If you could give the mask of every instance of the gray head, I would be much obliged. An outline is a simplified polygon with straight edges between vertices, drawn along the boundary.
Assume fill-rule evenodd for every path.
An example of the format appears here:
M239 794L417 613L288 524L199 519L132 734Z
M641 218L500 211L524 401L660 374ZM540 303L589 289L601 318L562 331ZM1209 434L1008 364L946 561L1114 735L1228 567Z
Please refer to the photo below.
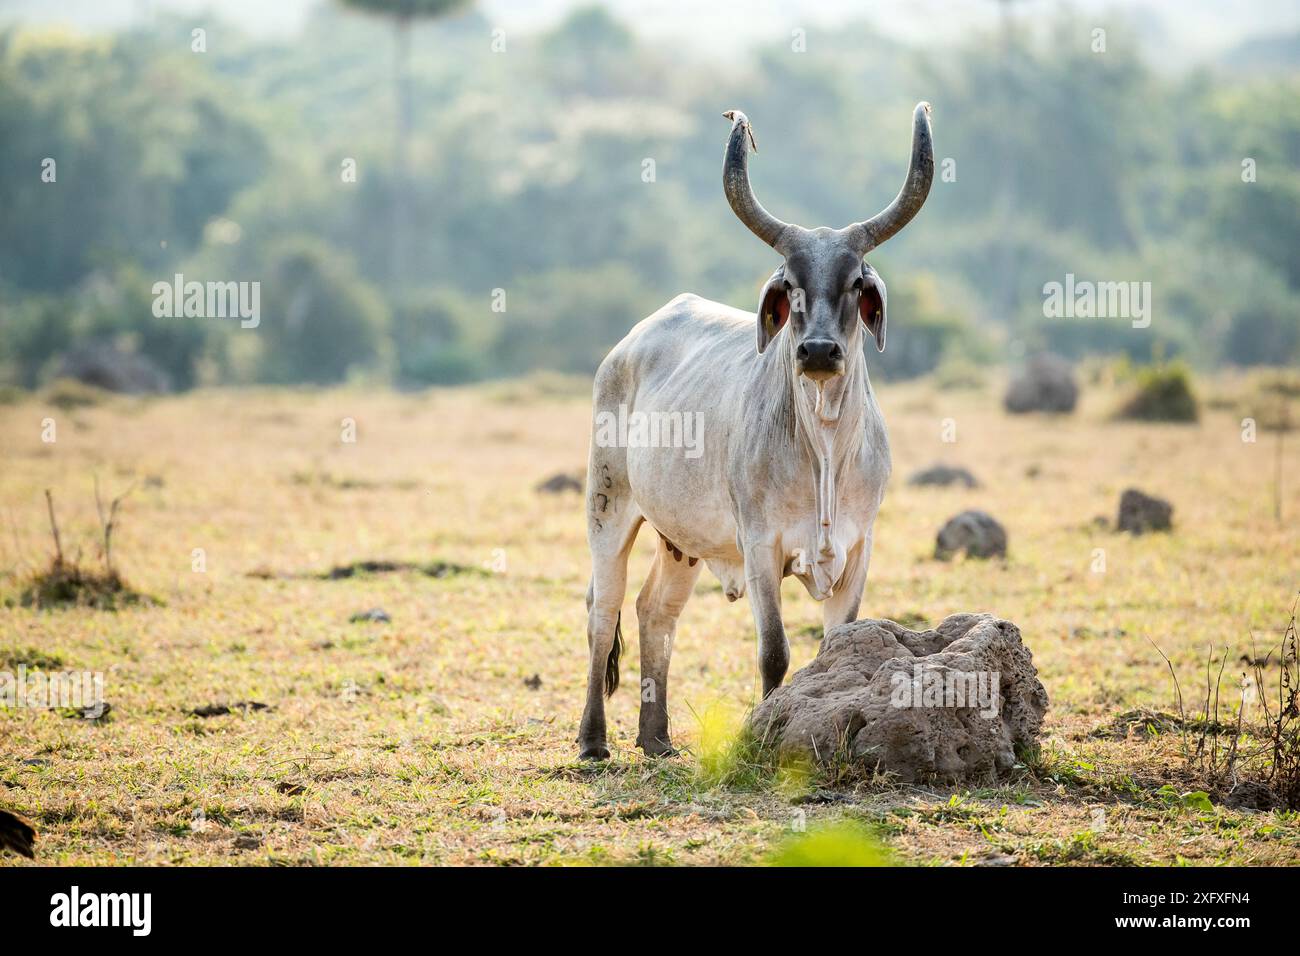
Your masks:
M750 230L785 259L766 284L760 297L757 339L760 354L786 325L791 326L787 334L797 373L823 382L843 373L850 350L859 347L858 322L873 336L878 350L884 351L886 332L886 292L884 282L864 260L867 253L902 229L918 213L929 192L934 168L928 103L919 103L914 112L911 164L905 183L896 198L876 216L840 229L806 228L778 220L758 202L749 183L748 150L756 147L747 117L737 110L723 113L733 124L724 159L723 189L735 214Z

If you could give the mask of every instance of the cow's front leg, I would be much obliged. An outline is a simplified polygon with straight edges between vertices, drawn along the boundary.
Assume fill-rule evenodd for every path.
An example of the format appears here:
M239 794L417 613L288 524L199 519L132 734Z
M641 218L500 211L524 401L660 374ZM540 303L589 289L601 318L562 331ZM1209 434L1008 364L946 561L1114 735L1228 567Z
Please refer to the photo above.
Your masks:
M781 684L788 669L790 654L781 614L781 601L780 588L784 566L779 542L765 541L745 548L745 566L746 584L758 638L758 662L762 677L764 698Z

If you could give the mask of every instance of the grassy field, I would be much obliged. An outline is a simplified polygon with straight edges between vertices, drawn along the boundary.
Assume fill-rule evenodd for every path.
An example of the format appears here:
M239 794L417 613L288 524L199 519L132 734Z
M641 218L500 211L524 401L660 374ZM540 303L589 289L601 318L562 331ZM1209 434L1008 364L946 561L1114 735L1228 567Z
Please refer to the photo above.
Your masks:
M410 864L755 863L789 852L807 830L856 822L874 830L894 859L921 864L1300 864L1300 816L1232 808L1181 795L1204 788L1181 759L1179 733L1121 732L1135 708L1176 709L1170 674L1148 638L1170 655L1189 701L1203 693L1206 658L1227 659L1224 700L1235 703L1242 655L1278 640L1300 583L1300 439L1284 451L1283 524L1274 517L1275 437L1242 442L1240 409L1209 410L1195 426L1112 423L1117 393L1094 387L1072 418L1008 417L999 406L1000 386L944 392L927 383L878 386L894 449L894 476L879 521L862 616L935 623L954 611L985 610L1018 623L1052 699L1041 760L987 789L892 787L887 780L833 790L718 769L720 747L756 694L755 642L747 603L728 604L707 572L681 620L672 677L674 737L689 753L653 762L634 752L637 698L624 687L610 702L612 762L579 765L574 742L585 680L585 590L589 569L580 496L538 494L532 486L553 473L585 468L589 403L579 388L540 381L406 395L352 391L210 391L163 399L111 398L65 410L35 396L0 407L0 672L26 666L103 672L110 713L99 722L36 708L0 710L0 805L29 817L40 831L38 862L65 864ZM98 565L94 475L106 500L135 483L118 516L112 552L126 582L159 602L115 610L23 608L20 594L54 554L43 490L53 491L65 555ZM941 522L965 507L986 508L1009 528L1008 561L937 563L931 552ZM1173 534L1130 537L1101 526L1129 485L1169 498L1175 507ZM821 609L787 580L785 614L795 669L816 655ZM979 490L909 488L906 475L936 461L967 465L985 484ZM626 616L647 569L653 534L644 529L632 562ZM203 705L247 701L269 706L212 718L187 713ZM351 615L379 605L392 622L350 622ZM635 687L636 647L624 654L626 686ZM56 442L42 442L42 419L54 418ZM397 562L396 569L358 570L357 562ZM356 421L356 442L341 441L346 418ZM944 443L944 419L954 420L957 441Z

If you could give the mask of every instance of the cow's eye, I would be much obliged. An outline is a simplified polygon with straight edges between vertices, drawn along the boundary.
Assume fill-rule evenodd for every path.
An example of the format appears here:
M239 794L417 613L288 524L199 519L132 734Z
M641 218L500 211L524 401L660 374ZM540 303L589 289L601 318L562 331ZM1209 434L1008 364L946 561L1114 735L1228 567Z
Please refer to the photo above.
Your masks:
M864 284L862 277L858 276L854 281L852 286L853 290L860 292L863 290Z

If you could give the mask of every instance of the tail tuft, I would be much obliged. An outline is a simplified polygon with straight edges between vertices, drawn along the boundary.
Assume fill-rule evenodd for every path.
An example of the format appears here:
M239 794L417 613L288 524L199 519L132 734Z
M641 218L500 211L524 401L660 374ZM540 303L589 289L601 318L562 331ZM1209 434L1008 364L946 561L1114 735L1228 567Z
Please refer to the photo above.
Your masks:
M605 687L606 697L610 697L618 688L620 679L619 668L619 662L623 647L623 638L621 628L621 610L616 620L614 639L607 661L605 676Z

